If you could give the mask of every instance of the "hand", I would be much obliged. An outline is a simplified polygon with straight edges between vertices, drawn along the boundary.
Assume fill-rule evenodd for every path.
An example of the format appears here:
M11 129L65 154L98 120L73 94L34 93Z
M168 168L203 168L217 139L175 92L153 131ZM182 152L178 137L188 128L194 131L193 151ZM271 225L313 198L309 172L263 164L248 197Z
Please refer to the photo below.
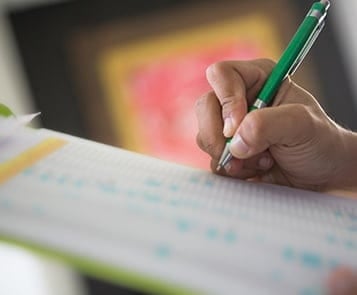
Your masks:
M330 276L328 282L328 286L329 294L334 295L357 295L357 273L347 268L339 268L339 269L333 272Z
M357 177L354 171L357 166L357 135L340 127L327 116L313 96L294 83L289 78L283 83L278 92L271 107L253 111L247 114L247 106L253 103L259 91L275 64L268 60L254 60L252 61L229 61L213 64L207 70L207 78L213 90L200 98L196 104L196 112L198 120L199 132L197 138L198 145L212 157L211 167L214 172L225 144L225 137L233 137L230 147L231 152L234 157L221 174L244 179L252 179L264 182L290 186L318 191L335 192L345 195L357 195Z

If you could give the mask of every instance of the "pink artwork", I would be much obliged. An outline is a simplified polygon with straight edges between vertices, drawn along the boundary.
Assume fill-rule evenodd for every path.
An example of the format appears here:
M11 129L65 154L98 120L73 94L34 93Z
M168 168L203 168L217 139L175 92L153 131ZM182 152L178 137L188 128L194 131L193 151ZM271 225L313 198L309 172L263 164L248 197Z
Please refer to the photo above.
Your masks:
M205 78L205 70L211 64L217 61L226 60L251 59L263 56L265 51L260 46L253 43L246 43L232 42L209 48L184 52L165 58L153 60L131 71L127 77L126 87L130 92L131 104L136 115L136 120L138 128L136 136L139 136L143 145L140 149L148 154L164 159L202 168L208 168L209 164L208 156L197 148L195 139L197 132L197 124L194 111L194 104L197 98L203 93L211 90Z

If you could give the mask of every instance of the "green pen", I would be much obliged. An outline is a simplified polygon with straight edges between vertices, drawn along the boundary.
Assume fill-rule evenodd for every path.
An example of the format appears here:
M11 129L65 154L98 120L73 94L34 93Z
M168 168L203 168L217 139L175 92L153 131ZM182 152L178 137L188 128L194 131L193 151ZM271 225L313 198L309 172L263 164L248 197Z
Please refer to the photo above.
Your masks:
M275 96L284 80L289 76L294 74L294 73L302 62L323 28L325 23L325 20L330 3L328 0L323 0L314 3L285 50L260 91L253 105L249 107L248 111L264 108L270 104ZM229 150L229 145L232 138L228 138L217 167L217 171L226 166L228 162L232 159L232 155Z

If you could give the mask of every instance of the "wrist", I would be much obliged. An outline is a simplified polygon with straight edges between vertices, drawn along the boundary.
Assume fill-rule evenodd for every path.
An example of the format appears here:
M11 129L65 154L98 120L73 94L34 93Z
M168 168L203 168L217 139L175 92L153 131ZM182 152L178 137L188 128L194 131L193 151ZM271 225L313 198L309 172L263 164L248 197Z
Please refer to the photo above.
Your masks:
M334 178L329 186L330 188L328 192L344 196L355 197L357 198L357 133L347 130L339 128L340 141L341 147L338 153L334 159L338 162L337 168L334 174Z

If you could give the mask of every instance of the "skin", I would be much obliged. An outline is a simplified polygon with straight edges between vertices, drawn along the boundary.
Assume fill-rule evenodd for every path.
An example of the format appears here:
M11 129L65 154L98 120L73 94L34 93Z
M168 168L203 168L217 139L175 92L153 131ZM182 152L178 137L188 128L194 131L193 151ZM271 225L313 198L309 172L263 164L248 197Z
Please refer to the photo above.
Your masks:
M274 100L272 107L254 111L247 114L247 106L253 102L274 65L273 61L265 60L256 60L252 61L222 62L210 66L207 70L207 78L213 90L199 98L196 104L199 132L197 138L198 146L211 156L211 165L212 171L216 172L217 164L225 144L225 137L233 137L231 144L231 152L235 158L219 173L242 179L253 179L259 181L324 192L335 193L345 196L357 196L357 176L354 172L357 165L357 134L342 128L329 118L311 94L304 90L289 79L284 82ZM239 141L245 148L239 150Z
M334 295L356 295L357 293L357 272L353 271L350 269L342 267L334 271L330 276L327 282L328 290L329 290L329 294Z
M262 59L249 61L227 61L214 64L207 69L206 76L213 90L199 97L196 104L196 113L198 121L199 132L197 136L197 142L201 149L211 155L211 168L213 172L236 178L288 186L329 193L346 197L357 197L357 134L343 128L330 119L313 96L297 85L289 78L284 81L277 94L271 107L253 111L247 114L248 105L252 104L274 65L273 61ZM332 294L356 294L357 275L351 270L341 269L334 272L328 280L329 289ZM230 151L234 157L224 169L215 171L226 141L226 137L233 137L230 147Z

